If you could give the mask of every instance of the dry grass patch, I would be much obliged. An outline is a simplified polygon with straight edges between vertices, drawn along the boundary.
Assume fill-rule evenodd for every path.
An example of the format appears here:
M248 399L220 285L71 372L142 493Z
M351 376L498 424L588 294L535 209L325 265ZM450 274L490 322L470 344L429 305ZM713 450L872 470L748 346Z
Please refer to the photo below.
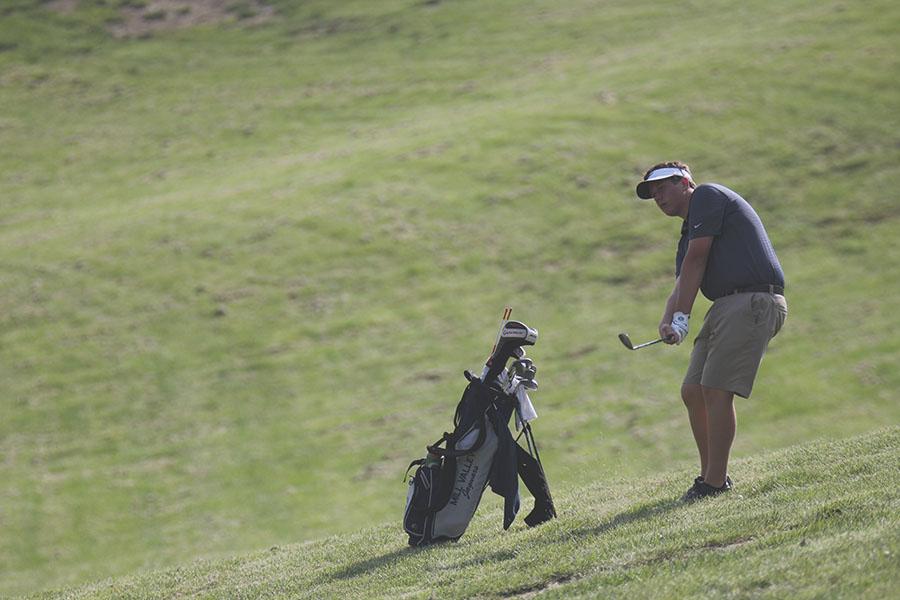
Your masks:
M106 27L116 37L122 38L147 36L154 33L211 24L237 22L246 25L257 25L268 21L275 15L275 9L260 0L120 0L119 19ZM57 0L57 9L72 10L74 2L70 0Z

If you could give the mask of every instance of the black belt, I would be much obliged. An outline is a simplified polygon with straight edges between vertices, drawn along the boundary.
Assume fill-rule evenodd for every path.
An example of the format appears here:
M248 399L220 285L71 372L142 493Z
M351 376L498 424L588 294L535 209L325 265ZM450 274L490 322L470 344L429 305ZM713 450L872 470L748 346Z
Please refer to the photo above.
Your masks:
M768 293L780 295L784 295L784 290L783 286L768 284L761 284L740 288L736 288L732 290L725 292L722 297L740 293Z

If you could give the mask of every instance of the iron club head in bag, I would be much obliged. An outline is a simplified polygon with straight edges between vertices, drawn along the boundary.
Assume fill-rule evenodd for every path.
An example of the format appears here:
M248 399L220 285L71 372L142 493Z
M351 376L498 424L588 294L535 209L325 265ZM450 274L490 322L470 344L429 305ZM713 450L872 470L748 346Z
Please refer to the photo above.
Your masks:
M518 386L530 391L536 391L538 388L538 384L537 380L533 379L521 379L518 384Z
M510 365L509 372L512 374L521 376L525 374L529 369L533 367L533 360L525 358L527 359L519 359L515 361Z

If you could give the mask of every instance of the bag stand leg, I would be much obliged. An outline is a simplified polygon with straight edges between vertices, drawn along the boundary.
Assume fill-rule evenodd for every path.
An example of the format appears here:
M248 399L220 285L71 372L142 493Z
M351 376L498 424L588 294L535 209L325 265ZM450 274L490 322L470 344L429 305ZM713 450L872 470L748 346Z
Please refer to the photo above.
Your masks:
M535 499L535 504L531 513L523 519L529 527L534 527L557 516L544 471L538 459L533 456L520 445L516 443L517 451L517 461L518 473L526 487ZM530 428L526 426L526 437L529 447L533 447L536 455L537 449L533 439L530 435Z

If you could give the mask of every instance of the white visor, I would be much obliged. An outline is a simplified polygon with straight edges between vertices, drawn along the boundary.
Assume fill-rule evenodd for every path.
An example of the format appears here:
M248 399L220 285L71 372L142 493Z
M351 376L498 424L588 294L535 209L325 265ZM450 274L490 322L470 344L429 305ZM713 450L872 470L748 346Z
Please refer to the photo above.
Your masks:
M676 167L663 167L651 171L637 186L636 191L639 198L648 199L652 198L649 182L661 180L676 176L683 177L693 181L691 174L688 170Z

